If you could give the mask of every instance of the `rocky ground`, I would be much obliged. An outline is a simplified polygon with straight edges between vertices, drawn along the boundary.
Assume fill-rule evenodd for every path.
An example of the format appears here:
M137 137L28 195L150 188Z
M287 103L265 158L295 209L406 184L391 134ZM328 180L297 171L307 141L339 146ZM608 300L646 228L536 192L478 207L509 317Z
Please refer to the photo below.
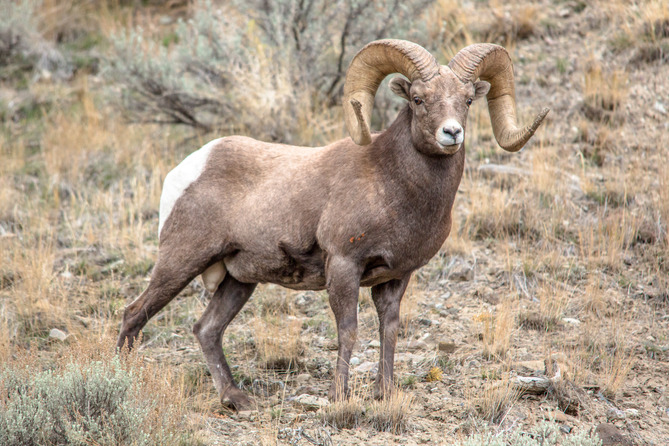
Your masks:
M351 362L353 395L347 404L328 404L327 395L336 356L336 332L325 292L291 292L273 285L262 285L225 333L224 348L237 380L253 395L258 410L237 413L220 405L191 329L209 299L197 281L147 325L140 350L146 361L174 373L175 397L188 406L188 427L203 444L238 445L273 444L310 445L452 444L484 430L505 439L514 431L529 432L545 419L558 427L562 441L582 432L599 437L605 445L669 444L669 172L665 167L669 142L669 9L659 0L629 5L623 1L456 2L444 1L435 17L450 16L463 25L444 42L445 56L472 41L494 41L508 48L514 61L519 115L524 122L546 105L552 109L546 123L521 153L508 155L495 146L485 105L476 105L469 115L466 170L455 203L453 232L438 256L415 274L402 306L402 325L396 356L396 397L382 404L370 398L379 355L378 322L368 290L361 290L358 339ZM99 332L114 332L119 324L122 306L145 288L157 245L154 232L159 184L139 190L156 203L138 205L141 228L110 227L105 239L93 232L107 230L101 213L90 224L84 211L76 218L60 218L52 251L46 251L68 304L68 322L36 342L43 358ZM7 265L20 258L22 228L7 216L10 202L39 182L28 155L26 164L11 173L21 187L2 195L1 243L14 253ZM2 269L0 298L17 300L18 267ZM59 190L53 194L59 203L45 215L67 215L67 201L86 200L87 192ZM132 262L111 249L117 239L131 239L123 249L139 252ZM75 134L80 127L52 118L61 133ZM155 131L143 147L161 144L162 136ZM3 85L8 104L21 95ZM86 206L105 208L104 199L92 199ZM105 131L135 135L128 126ZM11 351L10 343L0 337L0 352ZM160 159L156 169L169 170L168 162ZM37 301L38 318L49 320ZM14 326L4 315L0 328ZM122 187L119 196L135 197ZM90 304L100 295L105 303Z
M257 335L250 322L255 310L246 310L229 331L234 343L227 350L252 390L262 381L257 414L226 414L208 420L209 440L225 444L255 444L258 435L277 435L281 444L444 444L482 429L482 418L494 422L493 431L528 429L543 419L555 420L564 434L581 430L596 432L605 444L664 444L669 442L668 335L666 247L654 244L658 226L658 198L668 199L664 161L669 132L669 66L666 54L648 59L646 46L639 42L628 45L616 42L625 38L622 30L631 28L631 40L644 31L621 12L597 3L563 2L557 7L545 3L536 6L532 33L513 45L521 117L546 106L552 109L547 126L520 156L486 150L485 127L470 147L484 143L485 149L469 149L467 171L453 212L463 234L445 245L443 252L416 275L404 306L406 318L396 357L396 375L399 386L412 401L407 407L402 434L383 433L370 426L367 415L359 415L358 427L338 429L329 424L324 402L335 357L332 324L321 322L329 312L324 294L288 293L289 315L302 323L297 370L289 374L264 372L251 365L243 344ZM363 294L359 311L360 334L352 362L353 377L363 398L368 398L378 360L377 320L369 298ZM476 212L490 187L509 192L503 207L537 215L525 217L537 237L515 230L485 232L486 219ZM636 225L636 234L622 235L621 250L584 248L585 231L598 231L598 222L624 218L619 229ZM543 393L522 393L515 384L517 377L554 377L555 370L545 371L545 361L557 363L562 375ZM509 7L497 12L495 24L504 30L505 20L518 22L519 9ZM614 95L615 107L590 101L588 88L600 88L599 95ZM571 237L546 229L541 219L565 218L558 223ZM275 287L266 287L261 293L285 293ZM444 373L439 380L430 372L435 368ZM541 193L550 197L541 209ZM614 204L616 194L626 203ZM618 237L609 230L602 237ZM604 92L609 85L619 92Z

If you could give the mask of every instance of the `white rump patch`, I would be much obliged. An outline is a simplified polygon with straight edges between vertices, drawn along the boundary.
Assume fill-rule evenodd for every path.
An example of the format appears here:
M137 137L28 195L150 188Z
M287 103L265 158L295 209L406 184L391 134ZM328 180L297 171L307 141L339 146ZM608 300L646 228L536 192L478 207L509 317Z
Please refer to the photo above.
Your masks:
M169 172L165 178L160 201L159 220L159 227L158 231L159 235L165 222L168 218L176 202L183 193L193 182L199 178L205 168L206 162L212 149L221 139L217 139L208 143L185 158L179 165Z

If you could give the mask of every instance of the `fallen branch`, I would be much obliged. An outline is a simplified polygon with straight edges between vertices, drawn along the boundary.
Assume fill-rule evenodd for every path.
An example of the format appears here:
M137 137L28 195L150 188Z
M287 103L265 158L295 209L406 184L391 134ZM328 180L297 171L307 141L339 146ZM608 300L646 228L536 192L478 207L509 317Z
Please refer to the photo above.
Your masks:
M557 362L558 361L546 359L544 362L545 366L545 370L543 375L537 377L531 376L533 377L516 376L512 382L514 387L522 393L542 394L545 393L561 379L561 372Z

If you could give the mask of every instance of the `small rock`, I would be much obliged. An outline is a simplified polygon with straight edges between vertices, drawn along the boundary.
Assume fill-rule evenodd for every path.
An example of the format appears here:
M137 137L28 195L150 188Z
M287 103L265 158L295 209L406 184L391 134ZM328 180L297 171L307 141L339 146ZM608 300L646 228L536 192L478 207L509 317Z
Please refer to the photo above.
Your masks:
M574 417L570 415L568 415L563 412L559 410L555 410L553 411L549 411L547 414L548 419L554 420L561 423L573 423L578 420Z
M616 408L612 407L607 410L607 420L610 421L624 420L626 417L626 413Z
M667 114L667 110L665 106L661 102L657 101L656 101L654 105L654 109L663 115L665 115Z
M306 386L301 386L296 389L294 393L294 395L304 395L302 394L316 395L320 392L312 386ZM295 397L290 397L289 400L291 401L295 399Z
M350 361L350 365L356 366L356 365L360 364L360 359L357 357L351 357Z
M562 18L566 18L570 16L571 14L571 10L568 8L563 8L558 11L558 15Z
M420 318L422 319L418 319L418 323L421 325L428 327L432 325L433 323L433 321L429 319L428 319Z
M629 408L624 411L627 416L631 418L636 418L640 416L639 410L631 408Z
M489 178L495 175L505 175L528 176L532 173L529 171L511 166L504 165L490 164L484 164L479 166L477 170L481 173L483 177Z
M426 342L419 340L415 340L413 341L409 341L406 346L406 349L410 351L424 350L428 350L428 346Z
M378 363L369 361L365 361L355 368L355 371L359 373L365 373L374 372L378 365Z
M295 378L295 383L298 385L303 385L309 382L312 378L310 374L308 373L301 373L303 374L298 374Z
M632 444L622 433L615 425L607 423L601 423L596 427L595 431L602 441L602 446L628 446Z
M573 318L564 317L563 319L562 317L562 322L572 325L578 325L582 322L580 320Z
M470 281L474 278L474 273L473 268L469 265L459 265L452 269L448 276L449 279L455 282L461 282Z
M257 417L258 411L256 410L244 410L243 411L239 411L236 415L237 419L241 420L250 421L255 421L256 415Z
M438 346L438 350L443 353L446 354L450 354L456 351L457 350L457 346L455 343L451 342L439 342Z
M404 362L413 363L419 363L424 361L427 359L423 356L410 353L398 353L400 354L396 354L396 359L395 357L396 362L400 363Z
M368 347L373 348L380 348L380 341L376 340L372 340L368 345Z
M54 328L52 329L51 329L49 334L49 338L53 338L58 340L61 341L65 341L68 337L69 335L58 329Z
M314 411L329 405L329 401L327 399L318 397L311 395L303 394L296 397L296 398L292 401L306 410L310 410Z

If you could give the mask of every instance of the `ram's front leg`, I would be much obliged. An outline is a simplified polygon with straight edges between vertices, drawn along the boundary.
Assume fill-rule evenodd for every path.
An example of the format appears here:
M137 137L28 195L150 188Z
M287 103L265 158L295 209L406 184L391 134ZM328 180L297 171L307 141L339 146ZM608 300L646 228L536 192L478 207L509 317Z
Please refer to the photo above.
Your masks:
M404 278L397 280L393 280L372 287L372 298L378 314L379 322L380 344L380 354L379 367L375 385L375 397L380 399L390 394L393 384L394 356L399 326L400 303L410 279L411 275L407 274Z
M333 380L329 394L331 401L340 401L347 397L348 393L349 362L354 344L357 338L357 308L361 270L359 266L346 258L338 257L332 257L327 260L326 272L329 301L336 320L338 339L338 357Z

